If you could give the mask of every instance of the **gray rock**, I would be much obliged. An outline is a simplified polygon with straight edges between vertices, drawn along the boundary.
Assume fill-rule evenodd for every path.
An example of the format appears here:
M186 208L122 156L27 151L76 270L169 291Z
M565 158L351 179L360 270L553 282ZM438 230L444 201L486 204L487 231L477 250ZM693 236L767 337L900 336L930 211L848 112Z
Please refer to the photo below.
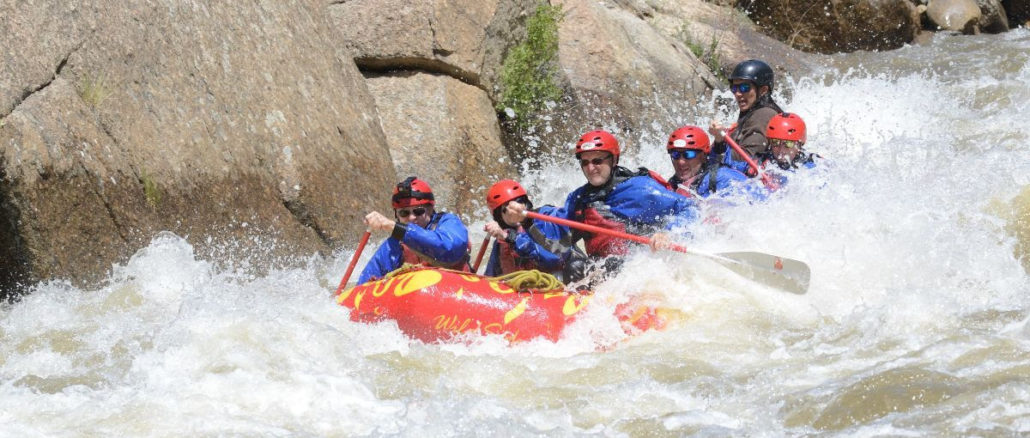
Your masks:
M525 35L524 23L527 12L531 12L537 3L533 0L487 0L468 2L457 2L450 0L353 0L328 6L333 25L344 35L345 46L361 69L375 71L407 70L446 74L491 92L503 56L508 47Z
M638 15L639 10L611 2L599 2L592 0L570 0L562 3L566 15L559 28L559 61L566 98L542 128L524 137L535 141L536 147L526 146L538 153L567 157L568 147L583 132L598 128L610 129L623 142L624 150L631 152L646 145L634 144L639 132L652 130L654 126L671 126L696 111L697 98L721 83L719 79L680 42L663 35Z
M454 211L468 219L484 219L489 217L484 206L485 192L498 179L517 178L516 170L500 140L500 128L491 103L484 91L447 76L406 72L368 79L369 88L375 98L398 177L417 176L427 181L433 189L438 209Z
M858 50L886 50L898 48L913 41L920 30L920 21L915 4L907 0L830 0L826 2L802 2L790 0L756 0L748 4L747 11L752 20L772 36L802 50L823 53L850 52Z
M71 1L39 8L24 2L0 3L0 50L8 61L0 66L0 205L1 259L4 280L65 278L84 284L104 277L108 268L147 244L154 234L165 229L189 238L201 256L218 255L218 260L269 266L357 240L362 230L361 217L367 209L388 206L387 193L397 177L364 80L346 53L339 35L329 26L323 4L303 1L264 2L246 5L166 0L146 3Z
M815 65L815 57L792 48L784 43L766 35L739 10L714 5L710 2L697 0L651 0L657 4L657 11L651 25L668 38L681 44L693 43L707 50L714 40L719 63L718 68L724 75L728 75L739 61L756 58L766 60L776 69L778 74L807 72ZM720 82L719 87L726 86Z
M931 23L941 30L961 32L967 34L972 34L979 33L979 29L978 24L981 18L981 11L975 0L933 0L928 3L928 7L926 13L927 17Z
M1009 30L1009 23L1004 8L999 0L975 0L981 12L981 17L978 23L978 27L982 32L991 33L1001 33Z

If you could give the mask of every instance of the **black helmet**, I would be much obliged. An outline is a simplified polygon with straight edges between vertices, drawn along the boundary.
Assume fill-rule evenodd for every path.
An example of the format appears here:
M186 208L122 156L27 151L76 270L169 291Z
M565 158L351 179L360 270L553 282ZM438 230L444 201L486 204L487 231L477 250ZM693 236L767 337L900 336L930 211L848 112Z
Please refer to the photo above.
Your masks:
M774 77L774 73L771 67L766 63L760 60L752 59L739 63L733 70L729 78L730 81L739 79L753 82L759 87L764 86L769 86L770 90L773 88Z

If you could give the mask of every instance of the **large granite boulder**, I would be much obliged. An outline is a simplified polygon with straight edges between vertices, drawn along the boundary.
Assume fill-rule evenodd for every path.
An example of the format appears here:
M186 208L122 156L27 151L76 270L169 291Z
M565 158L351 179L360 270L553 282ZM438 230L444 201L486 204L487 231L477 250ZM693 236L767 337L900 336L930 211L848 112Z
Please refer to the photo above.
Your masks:
M914 4L909 0L830 0L826 2L817 2L793 0L755 0L747 3L746 11L754 22L771 35L795 48L811 52L827 53L848 52L859 50L886 50L898 48L913 41L921 28L919 17Z
M515 171L500 137L500 128L492 102L497 92L495 85L505 51L525 34L525 17L535 9L535 0L458 2L447 0L355 0L331 5L329 9L332 22L344 36L346 47L368 80L386 135L396 171L400 177L415 175L425 178L439 196L438 207L459 213L467 219L486 217L483 198L485 189L499 178L515 177Z
M360 218L367 209L389 207L387 194L396 177L370 93L334 29L328 23L324 3L298 0L246 3L186 3L170 0L139 3L74 1L46 3L5 2L0 5L0 53L6 61L0 70L0 281L64 278L83 283L103 278L110 267L146 244L157 231L168 230L187 237L202 253L230 263L279 262L355 241L363 228Z
M552 155L567 156L568 148L581 133L592 129L603 128L613 131L623 144L623 149L631 154L639 148L652 146L637 141L648 133L659 136L675 124L694 115L699 99L720 83L719 79L679 41L668 38L649 24L647 15L640 12L641 5L617 1L567 0L552 0L551 5L560 5L564 13L558 32L558 54L561 76L556 80L565 91L565 98L548 114L544 114L536 128L511 139L519 150L529 149L529 155Z
M486 0L459 2L451 0L351 0L330 4L329 10L332 21L344 38L344 46L361 70L374 72L400 70L419 71L449 75L492 93L498 72L506 51L514 42L525 36L525 18L535 7L538 0Z
M782 42L766 35L740 11L713 1L689 0L652 0L648 3L655 8L649 23L670 40L701 49L707 65L727 76L739 61L750 59L763 59L775 68L777 74L803 74L808 72L817 64L816 56L794 49ZM714 47L714 57L709 51Z
M368 86L375 99L398 177L417 176L427 181L433 189L439 209L454 211L467 220L486 219L489 215L484 206L485 192L492 183L500 179L517 177L517 172L501 142L500 129L490 100L482 90L448 76L411 72L398 72L388 75L368 78Z
M931 24L938 30L954 31L969 34L979 33L979 24L981 17L980 9L975 0L930 0L927 5L926 15Z

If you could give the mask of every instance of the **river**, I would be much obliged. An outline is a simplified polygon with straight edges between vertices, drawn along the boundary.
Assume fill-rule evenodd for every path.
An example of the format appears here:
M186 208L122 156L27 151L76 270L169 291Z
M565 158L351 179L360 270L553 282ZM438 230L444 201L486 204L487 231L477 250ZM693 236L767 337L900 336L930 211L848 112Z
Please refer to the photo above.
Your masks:
M1019 29L1004 34L967 37L938 35L928 44L888 52L833 55L808 78L786 78L781 104L804 117L809 128L809 148L826 158L819 172L795 181L764 204L719 209L719 223L696 227L688 244L703 251L759 251L804 260L813 269L809 293L796 295L753 283L714 263L690 255L641 253L630 258L624 273L597 288L601 298L641 293L661 301L671 321L668 329L628 338L602 304L576 322L559 342L535 341L509 346L498 336L437 345L408 340L392 323L369 325L351 322L331 296L354 248L326 260L314 255L306 267L257 274L245 260L212 260L172 233L161 234L124 264L114 267L103 288L85 290L57 281L36 284L28 297L0 309L0 435L5 436L687 436L1024 436L1030 433L1030 278L1021 258L1030 248L1030 31ZM583 180L570 158L528 168L521 177L539 202L558 203ZM625 156L624 164L649 166L668 176L672 165L658 146ZM629 141L659 146L674 127L659 127ZM728 122L736 111L724 106L713 116ZM482 223L471 226L478 247Z

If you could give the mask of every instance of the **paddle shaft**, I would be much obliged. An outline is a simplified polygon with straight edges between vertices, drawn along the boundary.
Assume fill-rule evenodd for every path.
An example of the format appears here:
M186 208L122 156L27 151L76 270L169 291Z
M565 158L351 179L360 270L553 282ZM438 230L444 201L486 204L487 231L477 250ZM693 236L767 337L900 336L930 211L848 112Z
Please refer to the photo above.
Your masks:
M803 294L807 291L810 275L810 269L805 263L795 260L769 254L750 252L727 253L711 254L695 251L688 251L686 247L680 245L672 244L668 249L679 252L705 257L718 262L736 272L753 280L797 294ZM555 223L584 231L608 235L645 244L650 244L650 238L599 227L579 222L544 215L530 211L526 211L527 216L540 220Z
M646 237L604 228L575 221L568 220L545 215L530 211L526 211L527 216L536 219L555 223L584 231L601 234L606 234L611 236L644 244L650 244L651 240ZM669 249L677 252L688 253L689 251L683 246L675 244L671 244Z
M762 170L751 156L740 146L730 136L731 129L730 131L723 134L724 139L739 155L743 157L745 161L760 177L764 185L771 189L774 189L774 184L769 175L763 172Z
M491 237L488 234L484 239L481 246L474 263L472 267L472 272L474 273L478 272L479 267L483 258L487 248L490 242Z
M362 236L358 246L338 287L335 294L338 295L342 292L350 277L360 256L370 237L371 233L370 231L366 230Z

